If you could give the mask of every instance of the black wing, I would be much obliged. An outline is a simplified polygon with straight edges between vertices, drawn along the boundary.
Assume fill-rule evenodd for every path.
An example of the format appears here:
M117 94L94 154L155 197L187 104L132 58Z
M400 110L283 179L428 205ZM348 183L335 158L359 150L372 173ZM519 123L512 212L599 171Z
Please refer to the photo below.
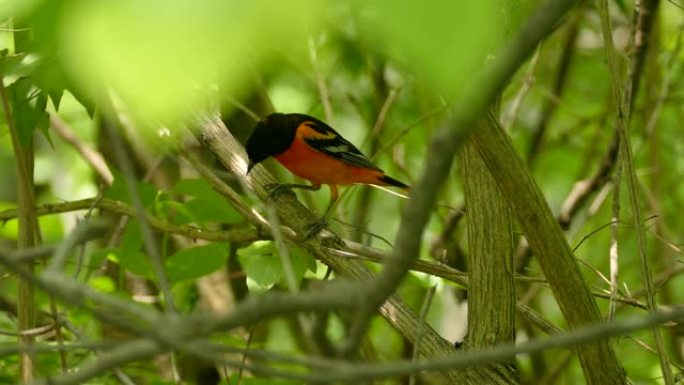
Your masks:
M375 165L357 148L351 143L345 139L329 126L321 121L311 119L303 123L320 134L312 137L304 137L306 143L316 150L341 160L352 165L359 167L374 169L382 172L382 170Z

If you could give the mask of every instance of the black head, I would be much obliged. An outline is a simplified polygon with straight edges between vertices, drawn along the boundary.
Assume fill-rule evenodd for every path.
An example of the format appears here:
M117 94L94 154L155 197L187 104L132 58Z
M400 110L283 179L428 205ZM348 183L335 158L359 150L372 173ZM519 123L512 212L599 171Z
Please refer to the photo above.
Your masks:
M249 160L247 173L257 164L269 157L281 154L289 148L295 137L296 129L307 118L303 115L299 114L291 114L273 113L258 122L247 140L245 146Z

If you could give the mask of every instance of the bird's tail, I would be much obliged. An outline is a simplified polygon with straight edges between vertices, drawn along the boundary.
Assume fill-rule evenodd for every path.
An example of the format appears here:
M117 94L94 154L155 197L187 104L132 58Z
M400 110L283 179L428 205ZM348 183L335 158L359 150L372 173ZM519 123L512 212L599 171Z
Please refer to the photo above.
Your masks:
M408 191L409 190L409 186L402 182L390 177L386 175L378 176L378 180L382 182L387 185L396 187L401 188Z

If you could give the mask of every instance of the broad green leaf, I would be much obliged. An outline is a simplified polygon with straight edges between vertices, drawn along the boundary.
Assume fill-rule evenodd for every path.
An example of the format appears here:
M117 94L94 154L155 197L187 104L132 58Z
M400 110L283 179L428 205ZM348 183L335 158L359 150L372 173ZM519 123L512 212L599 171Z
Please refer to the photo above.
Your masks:
M70 2L64 7L60 45L70 72L96 100L113 92L130 108L132 113L145 122L174 121L187 117L192 111L206 102L213 92L210 85L217 84L232 94L239 94L253 70L258 67L266 54L278 49L289 49L294 40L305 46L308 34L318 20L316 11L320 2L311 0L292 2L269 0L256 1L220 0L191 1L187 0L153 0L89 1Z
M91 253L90 258L88 269L92 270L100 266L103 261L108 258L108 255L113 252L113 249L104 248L100 248L95 250Z
M238 250L238 260L245 271L247 276L262 286L268 287L282 280L284 276L280 259L274 252L274 248L272 242L268 241L258 241L245 248Z
M110 277L106 276L98 276L90 278L88 284L94 289L102 292L111 293L115 291L116 287L115 283Z
M175 224L182 225L191 222L196 221L195 216L190 210L184 203L172 200L167 200L163 203L165 212L168 214L166 219L171 221Z
M37 6L46 1L44 0L0 0L0 17L5 18L15 18L23 16L28 13L29 13Z
M371 0L358 3L363 16L359 20L366 38L375 39L376 47L383 47L389 55L401 61L410 63L419 77L426 79L439 91L452 94L471 78L473 73L485 65L486 54L493 49L503 24L501 4L497 0L464 1L442 0L432 1L428 4L411 0Z
M10 313L8 312L0 312L0 328L7 330L13 330L17 328L16 320L11 318L10 317Z
M61 68L55 58L45 58L41 60L39 65L33 75L34 80L36 85L42 89L50 98L55 106L55 110L59 110L60 103L63 93L67 86L64 73L63 75Z
M122 267L134 274L144 277L152 279L155 277L153 267L148 256L140 251L125 251L121 249L115 249L108 256L113 258L114 261L119 263Z
M112 186L104 192L104 197L125 202L130 204L131 202L129 191L125 178L118 170L113 169L112 172L114 176L114 180ZM145 182L141 182L136 180L135 183L143 203L144 207L149 208L153 206L157 197L158 191L153 185Z
M50 120L49 115L46 110L47 106L48 95L44 91L40 91L36 98L35 110L34 112L36 115L36 126L52 147L55 147L51 139L50 134L49 128L50 124Z
M305 249L294 247L289 250L291 262L296 276L297 280L301 280L301 279L308 270L314 274L315 274L317 269L316 259L307 251Z
M284 283L285 277L281 258L278 254L272 241L257 241L247 247L238 250L238 258L248 277L262 286L267 287L277 283ZM289 255L296 281L300 281L307 270L315 271L316 268L315 259L303 250L294 248L289 250Z
M169 281L173 283L185 280L198 278L213 272L225 266L228 255L228 245L220 243L213 243L207 245L187 248L179 251L170 256L166 261L166 268Z
M171 191L175 193L192 196L196 198L184 203L186 207L184 213L189 214L192 221L203 223L209 222L228 223L236 223L243 220L242 216L229 204L227 200L213 189L207 180L201 179L185 179L178 182Z
M30 78L26 77L22 77L15 82L8 88L13 117L20 141L25 145L29 144L34 131L37 127L46 128L49 121L48 115L45 109L47 102L47 97L37 88L33 84Z
M197 287L194 281L188 281L179 282L172 285L171 290L171 294L173 297L177 310L183 313L190 313L197 308L198 303L200 299Z
M130 221L121 238L120 246L112 251L109 256L121 265L121 266L135 274L149 278L155 277L153 267L149 257L140 251L143 245L143 239L138 222L134 220Z
M7 88L20 79L30 77L39 65L39 61L36 55L28 55L25 53L18 53L20 54L11 55L2 57L3 83ZM6 50L3 54L7 53Z

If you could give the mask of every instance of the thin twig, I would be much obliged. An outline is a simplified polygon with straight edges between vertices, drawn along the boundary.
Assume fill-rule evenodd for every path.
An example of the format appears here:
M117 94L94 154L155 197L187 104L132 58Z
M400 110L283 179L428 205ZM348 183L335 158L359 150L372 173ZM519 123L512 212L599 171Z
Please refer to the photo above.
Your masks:
M51 113L50 118L51 127L56 131L63 140L72 146L99 176L106 185L109 186L113 183L113 175L106 163L102 154L96 151L81 141L65 121L61 119L58 115Z
M629 139L629 129L632 100L632 88L635 81L634 65L630 67L624 89L620 86L624 79L621 79L612 37L612 31L607 0L599 0L598 5L608 65L611 75L613 96L617 110L616 124L620 140L620 156L627 179L629 200L635 226L638 252L640 257L642 277L645 283L647 304L651 313L656 311L655 289L648 259L646 253L646 242L641 209L638 197L638 184L631 143ZM659 357L662 374L667 385L674 385L675 382L659 327L654 327L652 330ZM642 10L641 2L637 1L633 11L638 15Z
M515 38L503 48L501 54L470 82L454 105L454 110L449 121L439 128L432 137L425 163L421 176L411 191L411 203L405 206L392 255L386 262L383 269L377 277L371 281L365 306L356 316L349 336L342 346L342 350L349 354L355 350L365 334L376 309L390 297L414 260L420 253L421 238L436 199L439 188L445 180L450 169L456 152L475 127L475 122L484 116L487 109L496 98L502 88L543 39L550 34L567 11L575 5L575 0L551 0L541 4L523 26Z
M160 251L146 216L145 211L140 192L135 179L135 173L132 162L128 154L121 135L117 130L113 123L119 126L123 126L125 118L122 120L112 102L106 100L112 121L105 121L104 125L116 159L124 178L126 187L130 197L132 206L136 213L143 239L143 245L152 265L157 283L160 290L164 297L164 302L168 311L172 312L176 311L170 286Z
M249 229L238 228L234 229L219 231L207 229L186 225L175 225L162 220L155 217L146 212L145 214L151 227L162 232L176 234L192 239L200 239L208 241L220 242L249 243L257 240L269 238L264 233ZM135 217L136 213L134 209L122 202L105 198L98 201L96 197L82 200L44 204L36 207L36 214L41 216L89 209L93 205L102 210L126 216ZM0 222L4 222L16 218L18 214L18 210L14 209L0 211ZM27 255L27 259L34 259L40 256L36 255L33 257Z
M32 138L29 146L24 146L19 139L19 134L10 104L9 97L4 82L4 74L0 73L0 96L5 117L10 133L12 146L16 162L16 167L18 179L17 188L18 219L19 225L17 247L21 249L32 247L39 242L40 234L37 218L33 209L35 199L33 187L33 147ZM24 279L20 279L18 283L18 322L20 331L31 329L35 326L35 301L33 287ZM23 353L20 357L20 377L22 382L29 382L34 376L34 358L29 354ZM19 339L20 344L30 346L33 342L32 337L22 335ZM28 272L33 273L34 265L29 262L22 267ZM20 38L17 32L15 32L15 40ZM20 44L15 41L16 46Z
M313 37L310 37L308 42L310 59L314 72L320 96L321 102L323 106L326 119L329 124L334 126L334 115L331 100L332 100L323 74L321 71L317 55L317 48Z
M534 84L535 80L534 74L541 55L542 45L540 44L534 54L523 77L522 85L511 102L508 109L501 119L502 125L505 131L510 132L511 128L517 117L519 110L522 105L523 101L528 94Z
M536 125L533 129L531 143L527 151L527 160L529 164L533 164L540 152L539 150L543 142L549 122L556 111L558 106L562 103L561 97L564 91L568 76L571 62L575 52L575 45L579 30L579 23L583 17L584 13L582 4L580 4L574 15L572 15L568 24L562 45L562 51L558 62L556 75L554 80L553 87L548 96L544 101L541 115Z
M419 356L419 345L422 338L423 332L423 326L428 312L431 306L432 301L436 290L436 286L431 286L427 291L425 295L419 316L419 328L416 332L417 336L414 345L412 353L412 362L418 362ZM409 385L415 385L416 381L415 372L410 376Z

